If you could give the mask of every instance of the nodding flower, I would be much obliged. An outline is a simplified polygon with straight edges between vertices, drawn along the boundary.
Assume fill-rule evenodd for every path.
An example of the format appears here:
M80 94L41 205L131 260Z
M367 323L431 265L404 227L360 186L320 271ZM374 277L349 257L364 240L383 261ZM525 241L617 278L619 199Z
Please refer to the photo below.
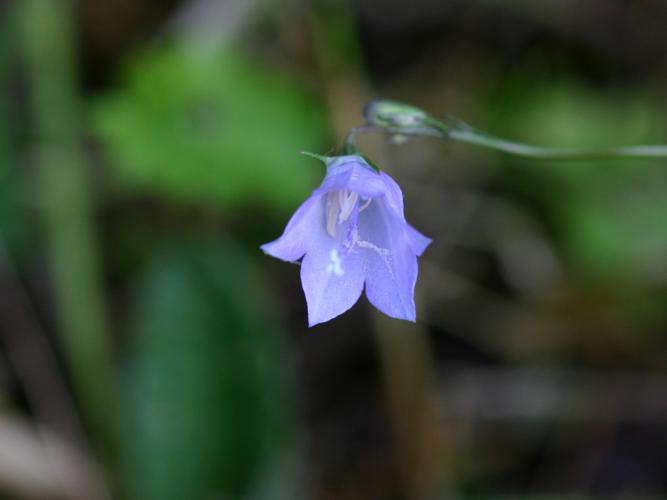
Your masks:
M293 215L280 238L261 247L266 254L290 262L301 261L301 280L308 307L308 324L312 326L329 320L348 310L356 303L364 289L371 304L389 316L410 321L416 321L414 291L418 270L417 257L423 253L432 241L407 223L404 216L403 197L400 187L389 175L375 170L359 155L326 158L327 173L322 183Z

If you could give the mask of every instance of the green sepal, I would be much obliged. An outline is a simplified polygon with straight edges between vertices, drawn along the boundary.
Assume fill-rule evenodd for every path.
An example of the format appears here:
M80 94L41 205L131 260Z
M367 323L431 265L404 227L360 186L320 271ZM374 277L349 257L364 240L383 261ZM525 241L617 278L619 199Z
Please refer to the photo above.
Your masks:
M361 155L359 150L352 140L346 140L343 145L341 149L342 154L346 156L349 155Z
M301 154L321 161L328 166L335 160L339 157L337 156L326 156L313 153L305 151L302 151ZM375 172L379 174L381 171L380 167L373 162L369 157L357 151L353 153L344 153L345 156L350 155L354 155L358 156L365 161L370 168Z
M377 174L381 174L381 170L379 166L372 161L368 156L361 154L358 155L368 164L369 168L370 166Z
M301 154L321 161L328 165L328 164L332 158L332 157L321 155L314 153L305 151L301 151Z

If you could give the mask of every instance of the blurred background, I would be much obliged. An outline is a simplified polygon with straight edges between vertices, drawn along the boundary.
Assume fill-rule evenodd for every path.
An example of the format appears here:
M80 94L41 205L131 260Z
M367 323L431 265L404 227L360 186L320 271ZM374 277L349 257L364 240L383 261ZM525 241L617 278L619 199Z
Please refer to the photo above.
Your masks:
M451 114L495 135L539 145L589 147L667 143L667 3L660 0L410 0L80 0L7 0L0 2L0 499L255 499L259 500L484 499L667 499L667 160L551 163L520 160L457 144L419 138L400 145L378 136L361 137L360 147L403 186L408 221L435 240L421 260L417 287L418 323L410 324L383 317L363 299L346 315L309 330L297 267L263 256L258 246L279 236L292 212L323 178L322 165L298 152L334 153L351 127L362 124L362 106L376 96L404 100L440 116Z

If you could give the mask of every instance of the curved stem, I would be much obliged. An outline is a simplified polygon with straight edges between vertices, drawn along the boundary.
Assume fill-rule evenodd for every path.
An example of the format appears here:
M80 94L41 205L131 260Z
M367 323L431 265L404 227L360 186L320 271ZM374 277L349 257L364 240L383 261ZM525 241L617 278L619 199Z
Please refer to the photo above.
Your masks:
M349 131L343 143L342 149L344 154L352 154L358 152L358 147L356 143L356 137L362 134L374 132L385 132L385 129L375 126L368 125L353 128Z
M346 144L353 148L356 135L369 132L381 132L396 136L420 136L435 137L459 142L497 151L502 153L526 158L555 161L592 160L623 158L649 159L654 158L667 158L667 145L645 145L625 147L592 149L582 148L563 148L541 147L505 140L475 129L464 122L452 117L440 120L413 106L389 100L377 100L368 104L363 112L368 126L352 129L346 139Z
M509 141L484 134L471 130L457 130L449 130L448 139L516 156L535 159L557 161L590 160L596 160L620 158L636 158L640 159L661 158L667 158L667 145L648 145L600 149L559 148L540 147Z

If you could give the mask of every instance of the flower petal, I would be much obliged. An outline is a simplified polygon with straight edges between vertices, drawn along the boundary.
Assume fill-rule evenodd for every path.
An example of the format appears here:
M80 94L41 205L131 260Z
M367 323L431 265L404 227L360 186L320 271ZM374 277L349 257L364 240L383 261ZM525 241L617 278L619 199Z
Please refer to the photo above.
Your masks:
M276 240L261 247L267 254L288 261L295 261L303 257L301 264L301 280L307 302L309 327L329 320L346 311L356 303L365 285L369 301L382 312L396 318L415 321L414 289L417 276L417 256L422 254L432 241L405 222L402 191L389 175L372 170L362 157L351 155L334 159L328 163L326 176L321 185L299 208L291 218L282 236ZM335 192L337 203L326 193Z
M417 276L417 258L406 237L405 228L405 221L388 208L385 200L381 198L372 202L363 215L359 217L358 236L355 246L362 248L365 253L366 294L370 302L381 311L390 316L411 321L416 321L414 297L414 289Z
M387 174L383 172L380 175L386 187L385 194L390 207L395 210L400 217L404 217L404 212L403 195L401 189L394 179Z
M265 253L274 257L287 261L294 262L303 256L306 252L311 241L311 236L324 227L324 206L322 202L321 196L311 196L300 206L290 219L282 236L272 242L265 244L260 247Z
M387 187L387 191L386 198L390 207L394 209L402 217L404 217L404 209L402 192L399 186L393 178L383 172L381 175ZM405 227L405 231L408 242L415 253L420 256L430 244L432 240L422 234L406 222Z
M323 230L316 234L308 236L314 241L304 258L301 267L301 280L308 307L308 321L311 326L327 321L343 313L353 306L359 298L363 289L364 280L363 261L363 253L357 248L346 248L344 241L346 237L346 231L338 231L335 239L330 236Z
M313 192L314 195L319 194L323 194L331 191L342 190L357 192L361 197L366 198L381 196L386 193L387 188L380 174L371 169L363 159L357 156L349 156L339 158L328 166L327 174L320 187Z
M406 222L404 230L408 243L413 251L417 256L421 256L427 247L431 244L432 240L421 233L413 227Z

